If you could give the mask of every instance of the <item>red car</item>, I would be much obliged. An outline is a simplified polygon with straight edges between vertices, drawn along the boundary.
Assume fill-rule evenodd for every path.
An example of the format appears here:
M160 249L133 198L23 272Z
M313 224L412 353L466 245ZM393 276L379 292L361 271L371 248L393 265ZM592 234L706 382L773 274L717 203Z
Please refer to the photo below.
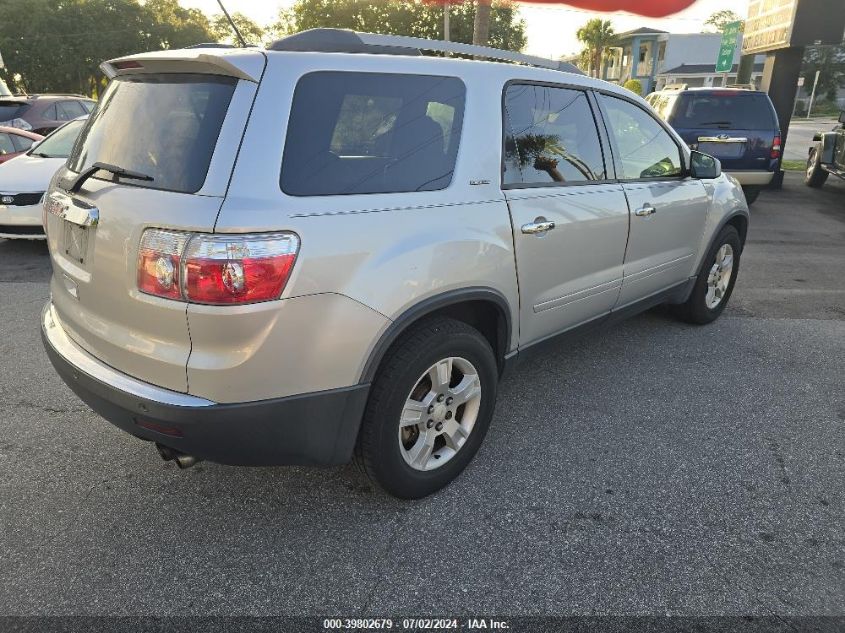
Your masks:
M28 150L36 142L44 138L42 135L11 127L0 126L0 164L1 164Z

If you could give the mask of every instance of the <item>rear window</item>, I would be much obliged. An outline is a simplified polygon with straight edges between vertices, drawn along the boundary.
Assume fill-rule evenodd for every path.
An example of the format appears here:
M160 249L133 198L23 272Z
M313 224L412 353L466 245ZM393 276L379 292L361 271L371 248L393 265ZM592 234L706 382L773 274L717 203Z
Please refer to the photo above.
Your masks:
M98 161L153 177L151 182L124 181L132 185L178 192L194 193L203 186L222 124L233 94L237 80L233 78L194 74L142 74L115 78L109 85L89 123L83 130L68 163L71 170L79 173Z
M318 72L302 76L296 88L287 130L280 183L284 193L297 196L386 193L440 190L450 185L455 165L461 130L465 99L465 86L459 79L451 77L347 72Z
M17 102L0 102L0 122L10 121L16 118L20 118L29 108L29 104Z
M709 128L763 130L772 130L777 127L772 108L766 95L751 93L684 93L678 97L678 102L672 113L670 124L676 128Z

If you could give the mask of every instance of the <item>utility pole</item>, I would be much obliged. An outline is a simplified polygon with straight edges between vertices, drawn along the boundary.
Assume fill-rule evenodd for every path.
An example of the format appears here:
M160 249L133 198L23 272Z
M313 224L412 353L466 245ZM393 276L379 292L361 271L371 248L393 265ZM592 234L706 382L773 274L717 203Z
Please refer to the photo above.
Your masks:
M450 41L450 4L448 0L444 1L444 41Z
M811 111L813 104L820 72L820 70L816 70L815 76L810 98L808 103L807 114L806 118L810 120Z

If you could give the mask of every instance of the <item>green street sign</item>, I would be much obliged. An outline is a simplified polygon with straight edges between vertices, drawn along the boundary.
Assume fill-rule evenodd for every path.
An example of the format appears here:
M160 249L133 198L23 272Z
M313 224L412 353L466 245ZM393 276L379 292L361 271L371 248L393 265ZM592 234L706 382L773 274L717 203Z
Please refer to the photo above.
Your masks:
M716 65L715 71L721 73L726 73L731 71L737 43L737 39L741 29L742 21L736 21L726 24L723 29L721 42Z

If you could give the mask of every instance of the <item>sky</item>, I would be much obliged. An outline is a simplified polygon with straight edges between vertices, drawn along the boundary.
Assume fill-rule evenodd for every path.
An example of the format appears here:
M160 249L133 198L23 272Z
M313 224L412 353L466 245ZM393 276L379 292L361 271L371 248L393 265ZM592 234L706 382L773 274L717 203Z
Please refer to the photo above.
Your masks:
M703 23L712 13L725 9L732 10L744 18L747 13L748 0L698 0L685 10L669 18L658 19L639 16L623 12L604 13L590 12L563 5L519 3L520 12L526 23L528 43L524 52L556 59L564 55L576 53L582 48L575 36L576 30L589 19L596 17L611 20L616 31L621 32L645 26L675 33L696 33L702 31ZM281 7L289 7L294 0L222 0L230 13L241 12L263 26L272 23ZM210 15L220 12L216 0L178 0L182 6L200 9Z

